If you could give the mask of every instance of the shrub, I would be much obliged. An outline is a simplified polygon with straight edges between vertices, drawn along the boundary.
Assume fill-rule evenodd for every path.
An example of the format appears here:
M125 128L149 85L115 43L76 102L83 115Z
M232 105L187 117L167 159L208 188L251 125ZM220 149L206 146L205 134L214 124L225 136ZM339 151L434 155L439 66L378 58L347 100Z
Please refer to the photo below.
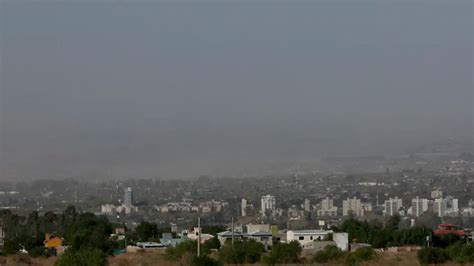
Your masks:
M106 255L101 250L95 249L83 249L79 250L67 249L64 254L59 257L54 266L101 266L106 265Z
M255 263L259 261L261 257L261 254L265 252L265 247L260 243L252 239L248 240L238 240L234 241L234 245L233 246L229 243L223 246L219 251L219 258L226 263L232 264Z
M288 243L279 243L274 245L268 256L263 257L263 263L268 265L283 264L297 263L301 262L300 256L302 249L298 242L294 241Z
M34 258L35 258L46 255L45 248L42 246L38 246L36 247L35 247L29 250L29 255Z
M424 248L418 251L417 256L419 260L420 264L424 265L431 264L438 264L443 263L449 260L449 256L447 252L444 249L440 248L432 247L428 247L430 248Z
M375 252L372 248L368 247L364 247L352 252L346 254L345 260L348 265L358 265L364 262L372 260L376 257L376 253Z
M344 252L336 246L332 245L331 245L324 247L324 250L318 252L312 257L311 261L317 263L326 263L332 260L335 260L344 256L345 252Z
M195 256L191 257L191 259L187 265L194 266L217 266L221 265L221 263L214 259L206 255L204 255L199 257Z
M174 247L170 247L166 249L166 259L175 261L181 259L184 255L189 254L196 254L197 252L197 241L190 240L186 240L178 244ZM204 255L208 251L202 250Z
M455 261L459 263L470 263L474 262L474 242L470 243L471 244L466 244L462 242L457 242L457 243L450 245L446 250L446 251L451 258Z

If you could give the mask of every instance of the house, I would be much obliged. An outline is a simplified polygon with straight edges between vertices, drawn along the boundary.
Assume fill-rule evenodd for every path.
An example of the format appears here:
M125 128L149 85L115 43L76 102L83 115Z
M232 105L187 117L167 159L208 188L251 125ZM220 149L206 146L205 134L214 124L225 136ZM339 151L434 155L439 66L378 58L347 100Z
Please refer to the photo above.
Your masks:
M231 241L232 239L236 240L237 239L244 239L246 235L240 232L236 232L235 230L232 234L232 231L226 231L218 233L218 239L222 247L226 242L227 241Z
M433 230L433 234L435 235L439 235L454 234L463 237L468 237L469 233L468 231L455 226L453 224L443 223L445 224L440 224L438 227L438 229Z
M174 247L178 244L188 239L187 237L175 238L174 239L171 233L163 233L162 236L162 238L160 238L160 243L161 243L168 247Z
M165 246L164 244L155 242L138 242L137 241L136 246L144 249L149 249L164 248Z
M196 240L197 241L199 237L199 231L198 227L194 227L194 229L191 233L187 234L187 237L192 240ZM202 233L202 227L201 229L200 242L203 243L213 238L214 236L210 234L206 234Z
M255 240L257 242L261 243L267 248L273 245L272 234L271 232L259 231L245 233L234 231L234 233L231 232L233 231L225 231L223 232L218 233L218 238L222 246L223 245L228 241L232 241L232 237L235 240L251 239Z
M296 241L304 248L307 248L309 244L313 242L318 240L319 241L323 240L331 234L334 232L331 230L289 230L291 231L287 231L287 242Z
M271 232L263 231L257 231L253 232L250 232L246 234L246 238L255 240L257 242L262 243L265 247L267 249L273 245L272 237L272 233Z
M57 236L52 236L49 234L45 234L45 238L44 245L45 248L50 250L54 250L55 254L61 254L63 251L64 253L65 247L61 244L63 244L63 240L61 237Z

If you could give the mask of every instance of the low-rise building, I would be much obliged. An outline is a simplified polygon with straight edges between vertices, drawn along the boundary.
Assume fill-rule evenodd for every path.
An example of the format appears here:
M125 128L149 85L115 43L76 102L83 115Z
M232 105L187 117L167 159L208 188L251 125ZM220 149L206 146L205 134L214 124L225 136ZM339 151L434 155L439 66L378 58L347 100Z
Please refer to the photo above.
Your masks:
M331 234L334 232L331 230L291 230L287 231L287 242L296 241L305 249L305 245L311 242L318 240L323 240L327 238L329 234Z

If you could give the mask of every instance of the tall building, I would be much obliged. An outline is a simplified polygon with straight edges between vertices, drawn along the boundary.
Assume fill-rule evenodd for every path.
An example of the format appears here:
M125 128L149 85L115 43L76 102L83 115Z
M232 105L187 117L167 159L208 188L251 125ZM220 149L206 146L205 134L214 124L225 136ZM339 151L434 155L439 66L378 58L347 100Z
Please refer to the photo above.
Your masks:
M276 209L275 197L270 195L266 195L261 197L261 211L262 215L266 215L267 210L268 211L271 211L273 215Z
M327 197L321 201L321 205L319 209L317 211L317 215L320 216L337 216L337 213L338 209L333 203L333 199L331 199L328 197Z
M244 197L241 202L241 216L244 216L242 217L246 216L247 201Z
M439 217L452 216L459 216L459 211L458 200L459 199L448 196L449 197L435 199L433 207L434 211Z
M420 199L417 195L417 197L412 199L411 204L412 216L414 217L418 217L427 211L429 206L429 200L427 199Z
M363 216L364 214L364 210L362 207L361 200L355 197L351 199L350 198L346 198L348 199L343 201L343 216L347 216L351 214L355 216Z
M437 217L445 217L446 215L447 205L447 201L444 199L440 198L436 198L434 201L433 208L434 212L439 216Z
M451 212L453 213L457 213L459 212L458 199L454 198L451 201Z
M311 211L310 199L309 201L309 199L305 199L304 204L304 210L308 212Z
M132 188L128 187L125 191L124 196L124 204L122 204L126 207L132 207L133 205L133 192Z
M403 206L402 199L400 199L397 197L393 198L389 198L391 199L385 201L385 207L384 214L390 216L398 215L399 213L400 208L404 207Z

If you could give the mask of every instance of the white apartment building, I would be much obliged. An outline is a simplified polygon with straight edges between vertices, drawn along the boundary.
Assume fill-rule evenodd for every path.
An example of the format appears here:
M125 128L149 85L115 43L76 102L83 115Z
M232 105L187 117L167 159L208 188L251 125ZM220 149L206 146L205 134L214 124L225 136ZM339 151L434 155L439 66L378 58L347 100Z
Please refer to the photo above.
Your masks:
M261 214L265 216L267 211L271 211L273 215L273 212L274 214L276 208L276 204L275 197L270 195L266 195L261 197Z
M361 200L355 197L351 199L350 198L346 198L348 199L343 201L343 216L347 216L351 214L357 216L363 216L364 214L364 210L361 203Z
M305 199L304 202L304 210L308 212L311 211L311 204L309 199Z
M433 206L434 212L439 216L437 217L454 216L458 216L459 214L459 209L458 200L459 199L448 196L449 197L435 199Z
M411 213L413 217L418 217L427 211L429 207L429 200L427 199L420 199L417 195L417 197L412 199L411 204Z
M384 206L385 206L384 215L391 216L398 215L399 213L400 208L404 207L403 206L403 204L402 199L400 199L397 197L393 198L388 199L390 200L386 200Z
M128 187L124 192L124 202L123 204L124 206L129 208L133 206L133 192L132 188Z
M246 215L247 201L244 197L241 202L241 216L245 217Z
M333 199L331 199L328 197L327 197L321 201L321 205L320 207L317 211L317 215L320 216L337 216L338 208L335 206L334 205Z

